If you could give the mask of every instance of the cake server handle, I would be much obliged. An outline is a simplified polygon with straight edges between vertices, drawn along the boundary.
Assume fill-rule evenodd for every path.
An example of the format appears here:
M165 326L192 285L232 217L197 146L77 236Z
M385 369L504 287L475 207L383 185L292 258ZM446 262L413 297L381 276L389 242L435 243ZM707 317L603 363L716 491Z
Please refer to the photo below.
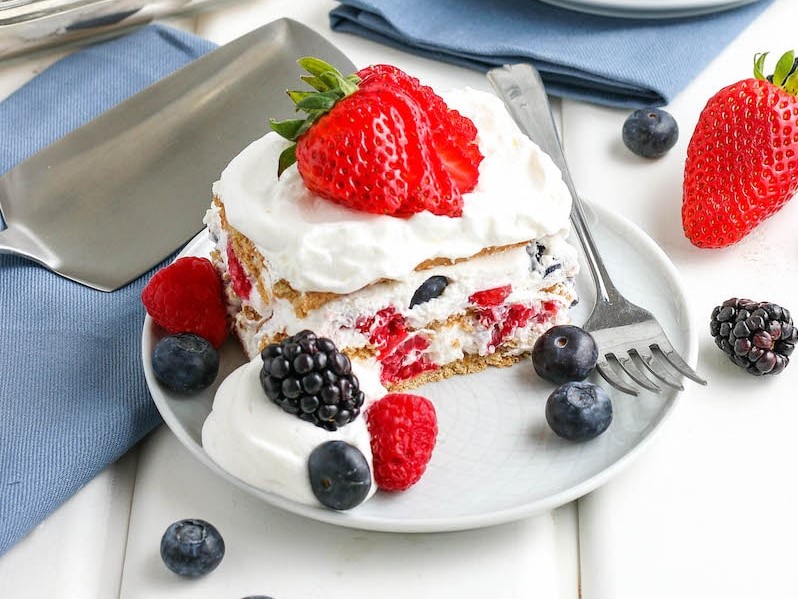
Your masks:
M502 66L489 71L486 76L520 129L549 155L561 172L564 181L572 196L571 220L577 232L597 290L598 300L609 301L616 299L620 295L613 284L601 258L589 228L582 203L571 178L543 82L537 70L529 63Z
M30 235L22 229L10 225L0 231L0 254L12 254L25 257L32 260L48 265L48 260L52 259L52 255L44 248Z

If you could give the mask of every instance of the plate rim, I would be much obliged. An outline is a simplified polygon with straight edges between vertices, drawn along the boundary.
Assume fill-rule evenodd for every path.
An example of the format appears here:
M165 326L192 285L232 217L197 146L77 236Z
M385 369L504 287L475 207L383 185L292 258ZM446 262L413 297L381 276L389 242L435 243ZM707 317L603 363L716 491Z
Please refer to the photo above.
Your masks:
M568 10L602 16L621 18L656 19L666 19L692 17L730 10L754 3L761 0L672 0L666 7L658 6L652 7L650 3L646 3L641 0L540 0L547 4Z
M152 398L165 424L181 443L199 462L235 486L252 494L273 506L316 521L356 529L380 532L421 533L449 532L474 529L503 524L552 510L579 498L601 486L624 468L645 450L671 417L682 393L671 389L666 398L667 404L648 432L616 460L582 482L538 500L481 514L461 515L450 518L418 518L411 520L358 515L357 511L333 511L320 506L305 505L255 487L236 477L220 467L190 435L167 404L164 395L156 392L159 385L149 365L154 323L150 316L146 314L142 332L141 342L142 362L146 380ZM601 222L612 222L612 228L627 234L657 258L662 274L668 277L669 286L678 292L679 306L687 309L687 297L683 283L676 267L658 244L643 230L624 216L597 204L582 200ZM685 309L680 312L684 318L685 346L682 351L687 362L695 366L698 353L698 337L691 310ZM208 230L203 230L184 246L177 256L194 255L191 250L206 238Z

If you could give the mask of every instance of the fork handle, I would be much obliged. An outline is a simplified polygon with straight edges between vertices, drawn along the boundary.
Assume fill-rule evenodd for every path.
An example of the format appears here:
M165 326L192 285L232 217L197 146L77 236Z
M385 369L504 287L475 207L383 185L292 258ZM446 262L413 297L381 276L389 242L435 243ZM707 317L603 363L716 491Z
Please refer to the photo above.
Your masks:
M538 72L532 65L524 64L508 65L490 70L487 74L488 79L504 101L509 112L521 130L536 143L548 154L561 171L563 179L572 197L571 219L584 251L586 260L597 289L597 301L611 302L615 300L619 295L609 276L589 228L582 203L575 189L566 161L543 82Z

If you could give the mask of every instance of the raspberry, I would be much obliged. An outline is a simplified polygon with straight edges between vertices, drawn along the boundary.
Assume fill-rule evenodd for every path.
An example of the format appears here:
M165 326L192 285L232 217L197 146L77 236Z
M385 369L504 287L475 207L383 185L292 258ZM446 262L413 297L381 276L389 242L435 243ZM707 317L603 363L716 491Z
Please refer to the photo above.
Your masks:
M367 409L366 416L371 439L374 475L377 486L381 489L389 491L405 490L414 484L421 478L431 457L435 445L438 430L436 413L431 401L421 396L402 393L392 393L386 395Z
M147 312L157 324L173 334L182 333L193 333L207 340L216 348L220 347L227 337L227 314L222 298L221 280L213 265L207 258L193 257L183 257L155 273L142 291L141 300Z

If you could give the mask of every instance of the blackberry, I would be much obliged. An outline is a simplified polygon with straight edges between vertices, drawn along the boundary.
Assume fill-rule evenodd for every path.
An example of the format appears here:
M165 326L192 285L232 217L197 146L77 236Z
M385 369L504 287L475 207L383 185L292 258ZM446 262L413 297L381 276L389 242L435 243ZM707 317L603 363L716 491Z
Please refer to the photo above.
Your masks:
M753 375L774 375L780 373L787 366L798 335L789 311L776 304L769 302L756 302L746 299L731 298L713 309L710 325L710 331L718 347L728 355L733 362Z
M311 331L304 330L280 342L267 345L261 353L263 364L260 374L260 381L266 395L285 411L313 424L331 431L352 421L359 415L364 399L357 377L352 372L350 359L338 349L329 338L319 337Z

